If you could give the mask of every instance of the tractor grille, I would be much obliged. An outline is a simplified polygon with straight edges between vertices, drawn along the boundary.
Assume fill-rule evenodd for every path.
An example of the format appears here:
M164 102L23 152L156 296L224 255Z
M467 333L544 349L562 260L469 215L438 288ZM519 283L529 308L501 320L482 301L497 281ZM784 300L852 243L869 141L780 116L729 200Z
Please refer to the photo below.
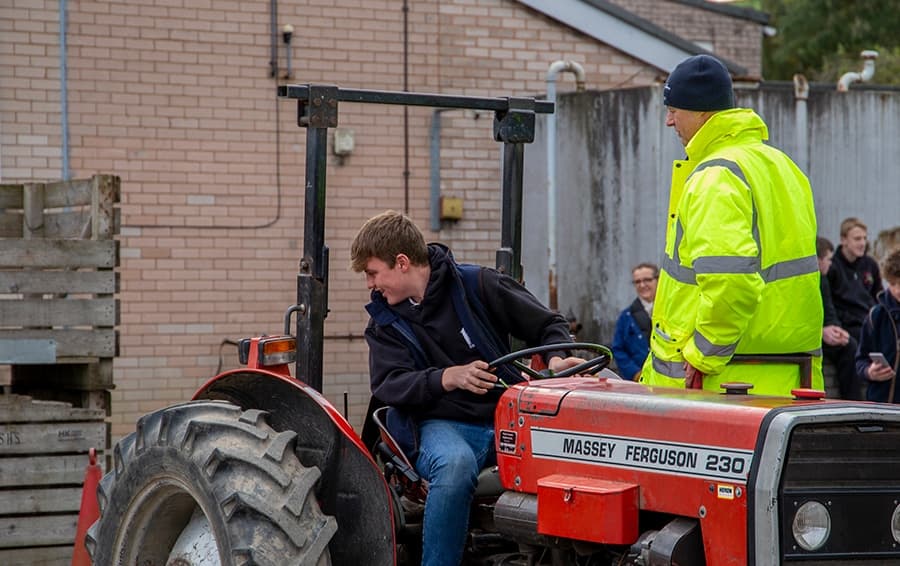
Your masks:
M854 564L883 563L900 559L900 543L891 533L892 516L900 503L900 422L861 422L798 425L792 432L780 489L781 547L784 562L803 561L804 565L845 563L852 559ZM831 520L830 533L822 547L807 551L797 544L792 533L792 526L797 509L810 500L825 505Z

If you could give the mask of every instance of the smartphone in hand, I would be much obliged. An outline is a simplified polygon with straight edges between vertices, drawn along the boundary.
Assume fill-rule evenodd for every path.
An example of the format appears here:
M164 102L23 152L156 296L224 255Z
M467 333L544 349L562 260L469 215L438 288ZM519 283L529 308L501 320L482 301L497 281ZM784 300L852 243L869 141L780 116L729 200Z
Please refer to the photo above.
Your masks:
M879 363L887 367L891 367L884 355L880 352L870 352L869 355L870 359L874 362Z

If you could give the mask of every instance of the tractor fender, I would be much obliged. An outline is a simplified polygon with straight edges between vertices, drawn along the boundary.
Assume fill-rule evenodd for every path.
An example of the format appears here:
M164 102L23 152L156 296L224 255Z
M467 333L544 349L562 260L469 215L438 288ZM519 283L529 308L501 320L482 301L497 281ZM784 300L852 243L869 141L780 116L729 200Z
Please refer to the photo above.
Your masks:
M261 369L242 368L225 372L209 380L194 394L194 400L226 400L244 409L259 409L268 413L268 422L275 431L296 431L296 454L303 466L319 468L322 475L314 490L322 511L338 520L338 530L330 546L332 563L336 566L391 565L395 564L395 522L391 492L382 472L350 424L323 395L304 383L287 376Z

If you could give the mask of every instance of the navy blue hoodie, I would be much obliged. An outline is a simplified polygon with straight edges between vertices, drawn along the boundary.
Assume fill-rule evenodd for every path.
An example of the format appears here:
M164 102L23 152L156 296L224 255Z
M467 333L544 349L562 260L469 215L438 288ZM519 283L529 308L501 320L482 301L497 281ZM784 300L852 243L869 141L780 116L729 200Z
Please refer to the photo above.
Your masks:
M900 305L889 291L884 291L879 295L877 304L863 325L856 357L856 367L858 375L865 379L865 372L871 361L867 355L871 352L881 352L897 373L898 368L897 357L898 339L897 330L900 326ZM888 402L891 380L881 382L869 381L866 396L868 401ZM893 403L900 403L900 383L894 390ZM898 379L896 373L894 379Z
M399 408L417 419L440 418L472 422L492 422L495 406L503 390L493 390L481 396L464 390L444 391L441 380L444 368L466 364L482 358L464 334L450 296L455 267L449 248L432 243L428 247L431 272L423 301L417 306L405 300L391 308L408 322L431 363L427 369L418 369L414 357L396 329L389 326L378 326L371 319L365 333L370 352L369 358L371 387L374 396L383 403ZM482 273L482 302L497 334L503 336L511 335L522 340L529 346L572 341L568 332L568 324L562 316L547 309L534 296L515 280L492 269L484 269ZM384 300L376 290L372 300Z

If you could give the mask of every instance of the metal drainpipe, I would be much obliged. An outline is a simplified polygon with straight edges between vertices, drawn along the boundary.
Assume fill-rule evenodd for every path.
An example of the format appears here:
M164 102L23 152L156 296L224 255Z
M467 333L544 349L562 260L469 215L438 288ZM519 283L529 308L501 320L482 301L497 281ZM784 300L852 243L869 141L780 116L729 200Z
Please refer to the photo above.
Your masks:
M69 153L69 140L67 90L67 0L59 0L59 32L60 74L61 132L61 180L70 180Z
M549 307L553 310L558 310L556 271L557 270L556 237L557 198L555 185L556 171L556 109L554 112L547 115L547 201L548 223L548 277ZM578 62L558 60L552 63L547 72L547 100L556 104L556 76L562 72L570 72L576 75L576 91L581 92L585 90L585 75L583 67Z
M409 214L410 198L410 145L409 136L410 132L409 123L409 106L404 104L403 109L404 155L403 179L404 193L404 213ZM403 61L402 65L403 73L403 92L409 92L409 34L408 30L409 8L408 0L404 0L402 7L403 33Z
M279 79L278 74L278 40L277 17L277 0L270 0L270 58L270 78Z
M795 156L799 168L806 173L808 172L809 159L808 146L808 128L807 102L809 93L809 87L808 82L804 75L796 73L793 77L795 104L795 130L797 149Z
M861 73L853 72L846 73L840 77L837 86L838 92L848 92L850 84L857 82L867 82L873 77L875 70L875 60L878 56L878 52L873 50L864 50L860 55L863 60L863 69Z
M440 183L440 149L441 127L441 112L445 109L435 109L432 113L432 118L430 136L430 227L432 231L439 232L441 228L440 209L441 190Z

